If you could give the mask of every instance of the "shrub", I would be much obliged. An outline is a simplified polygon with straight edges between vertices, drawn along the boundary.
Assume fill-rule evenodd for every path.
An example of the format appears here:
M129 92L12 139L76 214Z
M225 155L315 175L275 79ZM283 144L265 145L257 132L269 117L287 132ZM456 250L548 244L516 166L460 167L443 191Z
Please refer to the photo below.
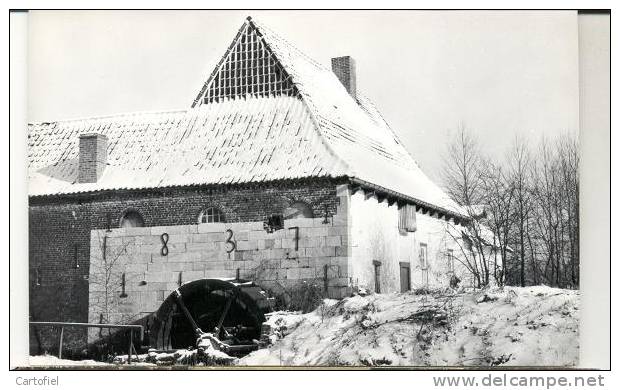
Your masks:
M299 311L306 313L314 311L318 307L320 306L325 296L325 293L323 289L322 282L318 282L314 280L309 281L303 280L288 288L284 288L282 292L275 294L276 306L276 310Z

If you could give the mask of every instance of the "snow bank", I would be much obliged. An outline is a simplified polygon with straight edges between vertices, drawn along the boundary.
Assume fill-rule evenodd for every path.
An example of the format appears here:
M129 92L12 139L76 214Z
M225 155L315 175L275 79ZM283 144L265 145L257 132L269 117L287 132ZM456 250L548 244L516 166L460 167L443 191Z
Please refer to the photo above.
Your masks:
M256 351L236 362L242 365L339 365L471 366L509 365L514 366L575 366L578 362L579 292L538 286L537 287L493 289L472 293L435 293L426 295L404 294L384 294L351 297L336 303L330 302L307 314L280 312L272 314L267 321L272 326L271 347Z
M102 362L91 360L81 360L79 361L63 359L59 359L58 357L50 355L42 355L38 356L29 356L29 365L32 366L60 367L79 366L85 367L96 366L109 366L110 364Z

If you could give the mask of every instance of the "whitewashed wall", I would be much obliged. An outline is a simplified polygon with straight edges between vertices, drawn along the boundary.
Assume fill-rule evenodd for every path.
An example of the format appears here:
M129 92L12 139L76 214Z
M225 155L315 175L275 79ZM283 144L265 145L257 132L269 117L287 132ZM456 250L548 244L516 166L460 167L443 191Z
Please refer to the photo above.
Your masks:
M362 191L351 194L350 209L351 258L350 256L349 274L353 287L362 287L374 292L375 281L373 260L381 261L381 292L400 292L400 262L410 262L412 289L424 287L436 288L449 286L450 276L447 257L447 249L452 249L457 257L460 251L449 232L455 233L452 223L417 212L417 231L404 234L400 233L398 227L398 209L396 205L388 206L387 200L379 203L376 197L366 198ZM420 262L419 251L420 243L426 243L428 251L428 269L424 271ZM471 283L469 273L455 260L455 274L467 285Z

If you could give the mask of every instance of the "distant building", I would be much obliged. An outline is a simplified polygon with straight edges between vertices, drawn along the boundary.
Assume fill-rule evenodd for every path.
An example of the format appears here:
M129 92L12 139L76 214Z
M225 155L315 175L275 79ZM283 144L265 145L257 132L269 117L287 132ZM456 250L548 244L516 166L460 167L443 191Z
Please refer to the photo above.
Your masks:
M29 124L30 312L32 320L95 322L135 322L154 313L165 298L181 284L203 278L240 278L253 280L271 294L281 294L303 281L319 284L327 297L342 298L357 291L396 292L422 287L448 286L455 271L454 254L458 249L449 230L467 219L466 212L424 174L373 104L357 88L355 61L349 57L332 58L332 69L326 69L261 24L248 18L188 110L130 114ZM78 349L86 343L87 331L75 330L64 334L70 348ZM33 350L42 341L39 333L31 332Z

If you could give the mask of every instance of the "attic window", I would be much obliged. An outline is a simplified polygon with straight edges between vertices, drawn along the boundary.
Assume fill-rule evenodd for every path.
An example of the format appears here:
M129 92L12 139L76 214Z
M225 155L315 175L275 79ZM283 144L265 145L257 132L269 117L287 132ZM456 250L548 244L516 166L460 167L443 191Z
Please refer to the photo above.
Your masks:
M230 49L219 65L216 73L212 75L204 90L195 103L206 104L236 97L255 96L271 96L275 95L298 96L298 91L291 79L253 23L248 21L244 26Z
M120 228L135 227L144 227L144 222L143 218L139 212L135 210L128 210L122 215L120 222Z
M225 217L219 208L213 207L209 207L200 213L198 221L200 223L221 223L225 222Z
M313 218L313 212L309 205L303 202L296 202L287 207L284 211L284 219L308 218Z

